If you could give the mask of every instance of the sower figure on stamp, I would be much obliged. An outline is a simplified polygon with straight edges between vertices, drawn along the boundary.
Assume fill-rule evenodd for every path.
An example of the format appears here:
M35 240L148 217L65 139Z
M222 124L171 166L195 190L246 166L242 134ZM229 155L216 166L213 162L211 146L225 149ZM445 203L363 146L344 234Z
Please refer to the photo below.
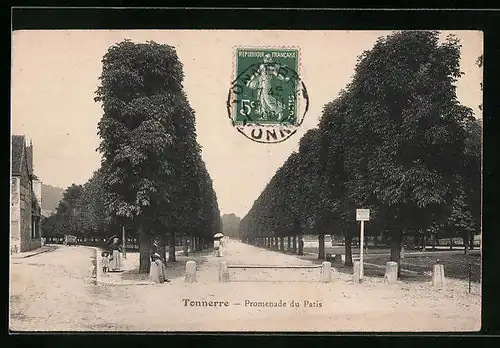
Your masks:
M150 279L152 281L158 283L170 282L170 280L166 278L167 273L167 269L165 261L159 252L159 244L157 240L153 242L151 253Z
M285 81L289 81L290 77L285 77L279 72L281 65L278 63L273 63L270 53L264 56L264 63L260 65L258 69L247 83L247 87L257 90L259 105L256 111L257 114L261 115L261 119L267 120L269 116L277 117L277 121L283 118L285 106L283 102L276 98L271 91L272 85L271 83L273 78L277 78Z
M122 265L121 258L122 247L119 242L119 238L114 237L112 245L110 245L109 249L112 256L109 268L112 271L117 271L121 270Z

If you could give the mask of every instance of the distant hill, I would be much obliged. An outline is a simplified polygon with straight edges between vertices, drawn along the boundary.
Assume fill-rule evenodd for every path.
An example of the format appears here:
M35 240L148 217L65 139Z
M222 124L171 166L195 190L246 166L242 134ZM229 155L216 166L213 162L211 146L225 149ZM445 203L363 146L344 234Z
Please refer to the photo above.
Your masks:
M58 187L54 187L50 185L46 185L42 183L42 214L46 216L50 215L53 212L55 212L55 210L63 196L64 189Z

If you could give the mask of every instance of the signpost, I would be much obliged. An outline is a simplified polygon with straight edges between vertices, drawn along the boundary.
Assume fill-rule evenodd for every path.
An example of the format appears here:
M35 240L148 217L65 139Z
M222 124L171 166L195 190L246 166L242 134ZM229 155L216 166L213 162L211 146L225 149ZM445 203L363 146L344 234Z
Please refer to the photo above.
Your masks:
M356 209L356 220L361 222L360 233L360 280L362 280L363 276L363 261L364 241L364 223L365 221L369 221L370 210L368 209Z

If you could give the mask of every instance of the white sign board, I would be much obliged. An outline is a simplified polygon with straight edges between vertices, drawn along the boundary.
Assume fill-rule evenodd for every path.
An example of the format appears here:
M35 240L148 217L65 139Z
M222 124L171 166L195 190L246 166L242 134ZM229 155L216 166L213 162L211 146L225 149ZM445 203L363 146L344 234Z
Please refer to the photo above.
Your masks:
M368 209L356 209L356 221L369 221L370 210Z

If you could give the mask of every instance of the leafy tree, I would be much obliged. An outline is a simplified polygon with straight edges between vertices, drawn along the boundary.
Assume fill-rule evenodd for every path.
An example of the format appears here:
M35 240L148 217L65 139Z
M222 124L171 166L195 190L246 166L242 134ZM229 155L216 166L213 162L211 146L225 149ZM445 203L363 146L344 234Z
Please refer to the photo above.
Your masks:
M53 237L56 236L62 236L68 234L77 236L81 236L81 231L79 228L77 217L77 205L83 191L83 187L80 185L73 184L64 191L63 196L58 205L55 214L42 220L42 227L45 236Z
M321 134L320 161L326 180L327 186L324 192L329 196L328 200L332 202L331 211L339 226L345 242L345 266L349 267L353 267L352 256L352 240L359 230L356 225L354 213L356 206L355 202L357 198L356 193L360 188L363 183L363 173L353 173L349 169L352 164L349 161L355 160L356 156L351 152L357 150L358 156L362 149L356 148L351 149L348 144L352 139L347 139L349 128L345 121L350 111L350 105L354 102L351 95L344 89L337 99L330 103L325 105L319 126Z
M165 235L157 231L164 228L175 244L175 230L187 225L186 214L180 213L179 201L183 199L180 193L189 191L190 169L200 169L201 165L198 160L199 145L195 144L194 121L194 112L190 107L182 88L183 75L182 66L173 47L152 42L138 44L125 40L109 48L102 61L103 67L100 79L102 85L97 88L95 101L102 103L104 113L98 125L101 142L99 149L103 156L102 171L106 196L106 203L113 215L119 218L125 218L138 228L140 251L140 271L145 273L149 271L149 261L150 237L156 234Z
M462 236L464 243L464 252L468 253L468 245L473 245L473 235L480 231L481 217L481 139L482 128L480 119L468 124L464 155L463 170L456 177L457 184L459 187L453 201L452 209L448 221L448 228L452 230L450 234Z
M100 237L113 234L110 229L113 224L116 224L106 206L106 198L105 193L102 188L104 187L104 180L101 168L93 173L93 175L83 187L82 193L78 199L76 208L77 216L77 225L81 230L82 233L90 237Z
M348 130L346 139L350 139L349 148L354 150L351 155L358 157L349 161L349 171L360 177L355 196L357 204L374 205L372 226L388 231L391 238L391 260L399 262L403 234L408 233L412 234L446 218L449 208L458 188L453 179L462 166L461 155L464 151L466 134L465 127L473 119L471 109L458 104L455 89L455 81L462 75L459 69L460 47L458 40L452 36L448 36L444 44L439 44L439 33L435 31L404 31L379 39L372 50L364 52L356 67L356 72L349 90L356 102L351 104L351 111L346 119Z
M477 60L476 63L477 66L481 69L483 68L484 60L484 56L482 55L480 55ZM482 92L483 90L483 84L481 81L480 86ZM479 105L479 109L482 110L482 105L483 104Z
M286 235L295 235L313 229L320 235L331 226L339 226L346 239L346 265L352 264L351 241L359 229L354 217L356 208L370 208L371 219L367 229L368 235L382 235L391 241L391 260L398 262L404 235L419 236L426 234L436 235L444 227L454 226L467 235L477 226L479 216L480 182L480 129L475 124L471 109L459 104L456 96L455 83L462 74L459 67L460 43L454 36L448 36L443 44L439 42L439 33L435 31L404 31L380 38L371 50L363 52L358 61L352 81L335 101L326 105L318 129L308 132L301 141L299 152L292 154L274 176L241 222L240 232L244 237Z

